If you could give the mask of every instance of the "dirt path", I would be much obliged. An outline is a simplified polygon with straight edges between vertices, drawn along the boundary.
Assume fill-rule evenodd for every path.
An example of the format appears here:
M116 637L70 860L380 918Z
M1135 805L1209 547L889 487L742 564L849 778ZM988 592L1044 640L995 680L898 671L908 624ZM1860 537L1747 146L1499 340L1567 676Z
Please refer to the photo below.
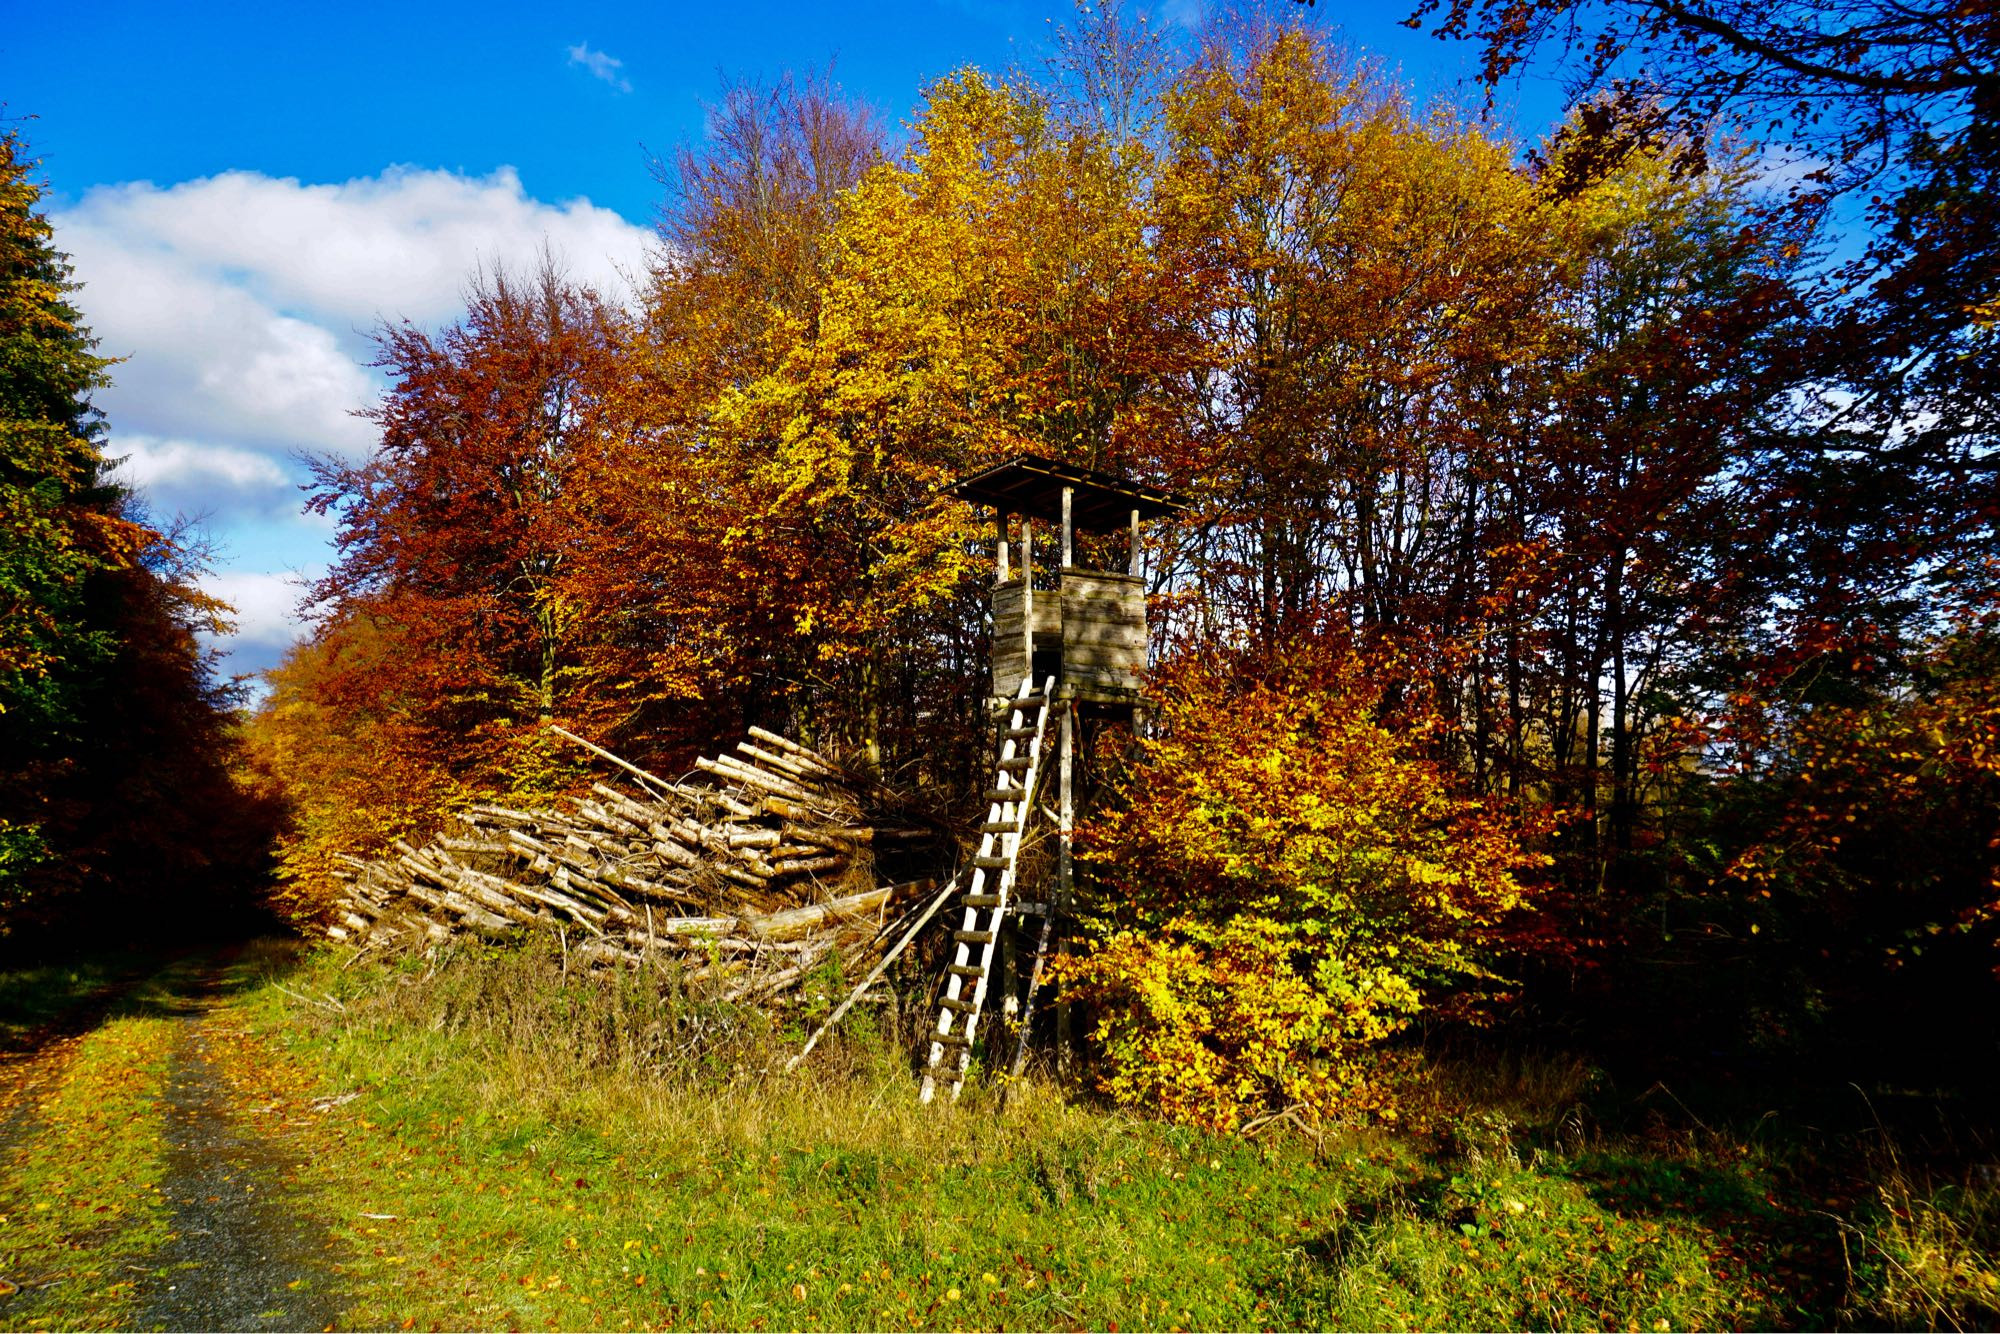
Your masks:
M163 1278L152 1282L138 1322L147 1328L220 1330L321 1329L333 1324L339 1310L325 1258L325 1229L290 1206L283 1183L291 1161L247 1123L210 1055L207 1026L214 1021L212 1001L191 1012L173 1058L165 1096L167 1159L161 1194L173 1209L172 1238L156 1259Z
M161 1167L159 1199L169 1212L167 1241L134 1270L132 1322L141 1328L182 1330L324 1329L336 1323L341 1305L322 1224L298 1209L285 1182L294 1161L256 1128L256 1110L241 1106L220 1064L219 1039L233 1027L223 1007L230 984L228 951L195 965L173 966L90 1018L92 1023L135 1012L173 1027L166 1079L154 1099ZM21 1060L17 1085L47 1086L64 1077L68 1049L89 1035L69 1034ZM0 1117L0 1152L11 1152L47 1129L39 1116L24 1113L24 1098ZM0 1306L0 1325L19 1328L63 1317L54 1309L37 1321L40 1294L25 1293Z

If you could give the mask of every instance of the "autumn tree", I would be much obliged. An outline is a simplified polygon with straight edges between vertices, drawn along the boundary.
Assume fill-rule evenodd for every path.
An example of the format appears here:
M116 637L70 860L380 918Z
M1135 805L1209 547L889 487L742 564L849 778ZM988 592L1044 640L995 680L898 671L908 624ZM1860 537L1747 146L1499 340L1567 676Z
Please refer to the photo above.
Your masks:
M198 636L226 629L227 608L197 587L204 570L200 541L186 526L164 533L146 525L133 498L109 480L104 421L90 401L109 369L71 301L76 285L38 204L41 192L19 133L0 134L0 756L0 929L48 947L53 932L89 927L102 942L107 921L137 932L201 929L226 902L238 908L263 871L271 811L236 786L231 692L215 680L212 656Z
M1270 644L1337 605L1351 622L1382 635L1461 631L1478 595L1466 580L1480 550L1473 458L1481 448L1476 399L1523 355L1551 262L1534 248L1534 192L1510 166L1505 146L1444 114L1423 117L1363 71L1344 68L1323 41L1300 29L1219 31L1168 93L1169 154L1154 202L1165 260L1196 291L1188 312L1204 353L1178 388L1191 453L1180 461L1187 487L1203 499L1206 527L1186 555L1208 635L1245 631Z
M620 635L625 626L595 624L568 575L579 522L587 522L592 495L574 485L580 458L612 437L635 448L634 426L622 415L622 317L594 294L570 284L549 262L525 279L500 272L477 281L464 320L436 336L406 324L382 330L379 359L395 381L374 415L383 435L376 453L356 465L328 459L318 464L312 506L336 517L338 560L310 595L326 619L319 636L330 646L313 678L313 691L349 715L397 720L427 737L424 762L481 790L537 792L561 785L563 769L540 738L542 725L554 719L595 722L616 682L580 646L591 635Z
M1822 392L1801 398L1789 441L1766 458L1765 541L1783 546L1790 586L1770 644L1772 680L1820 678L1861 657L1887 670L1896 640L1934 628L1926 585L1986 598L1991 592L1995 340L1992 309L2000 294L2000 212L1993 203L2000 158L2000 26L1985 8L1946 3L1755 6L1735 0L1634 0L1588 8L1560 0L1513 4L1455 0L1419 6L1414 20L1481 44L1488 87L1533 67L1561 69L1582 112L1577 168L1646 140L1666 149L1682 170L1701 166L1715 127L1738 128L1769 145L1766 163L1793 182L1761 206L1772 226L1833 208L1856 240L1847 257L1818 266L1813 299L1826 316L1823 334L1800 349L1804 369Z
M1646 788L1690 741L1684 726L1709 706L1716 659L1769 607L1763 553L1744 537L1754 529L1755 493L1745 480L1782 429L1788 395L1799 386L1795 351L1807 328L1792 280L1804 237L1752 226L1749 171L1714 154L1709 171L1679 175L1665 151L1635 150L1587 187L1556 185L1575 140L1559 133L1543 175L1544 217L1560 230L1561 279L1552 287L1541 348L1492 418L1504 443L1502 467L1491 480L1492 531L1527 556L1532 580L1515 579L1494 606L1492 642L1505 648L1482 656L1497 689L1481 698L1493 715L1491 752L1516 792L1535 777L1548 781L1558 802L1575 805L1594 868L1573 867L1586 882L1602 884L1608 862L1631 852Z
M47 764L59 763L65 735L78 721L77 687L116 647L103 627L90 623L85 604L91 577L130 562L144 537L120 518L96 443L103 430L89 396L105 382L109 360L100 356L68 297L74 286L66 257L52 247L52 228L36 208L41 190L31 177L36 166L16 130L0 135L0 357L4 357L0 429L0 722L9 756L4 809L0 809L0 894L21 895L29 868L50 858L36 792Z
M852 186L816 252L822 271L808 308L773 303L760 318L762 372L711 384L673 435L688 476L666 521L707 540L699 562L673 581L690 594L683 613L742 649L768 722L817 730L892 769L910 760L929 778L937 755L966 782L982 728L963 683L981 672L972 514L938 492L953 477L1023 448L1103 462L1160 384L1139 197L1145 176L1128 143L1070 125L1043 95L967 72L934 85L903 158L874 166ZM690 344L675 336L701 275L669 265L656 276L649 356L664 380ZM714 262L754 283L755 255L732 261L726 227L708 245Z

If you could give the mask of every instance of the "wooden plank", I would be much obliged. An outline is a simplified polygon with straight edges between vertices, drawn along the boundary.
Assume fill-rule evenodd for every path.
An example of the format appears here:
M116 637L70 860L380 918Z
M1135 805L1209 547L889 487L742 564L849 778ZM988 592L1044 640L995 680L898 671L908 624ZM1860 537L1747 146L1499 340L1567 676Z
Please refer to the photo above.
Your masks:
M1079 625L1109 625L1142 629L1148 624L1143 608L1103 601L1071 601L1065 617L1065 627L1072 629Z
M1069 673L1065 689L1074 696L1079 688L1108 689L1128 692L1135 695L1141 690L1143 684L1142 675L1134 668L1129 666L1122 668L1094 665L1074 667Z
M1066 694L1070 699L1106 702L1135 703L1141 701L1144 683L1142 678L1131 672L1116 672L1099 669L1090 669L1075 673L1066 687Z
M1136 576L1110 571L1071 567L1063 569L1060 574L1063 587L1114 589L1143 589L1143 581Z
M1126 673L1136 676L1143 673L1147 656L1143 648L1122 648L1106 645L1076 645L1065 653L1065 674L1073 678L1078 671L1109 671Z
M1064 640L1065 653L1077 646L1099 645L1143 650L1148 645L1148 633L1144 626L1101 623L1083 623L1071 622Z

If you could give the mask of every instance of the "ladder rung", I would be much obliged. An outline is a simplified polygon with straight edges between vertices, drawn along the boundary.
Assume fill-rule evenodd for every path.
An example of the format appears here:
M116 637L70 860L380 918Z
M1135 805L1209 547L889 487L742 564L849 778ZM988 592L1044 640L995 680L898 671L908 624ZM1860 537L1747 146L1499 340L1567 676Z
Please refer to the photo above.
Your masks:
M1018 820L1008 821L989 821L981 826L980 834L995 833L1007 833L1020 832L1021 824Z
M975 1013L978 1007L970 1001L959 1000L948 997L941 997L940 1002L941 1007L960 1013Z
M1004 869L1010 865L1010 859L1005 857L989 857L977 856L971 859L971 865L977 869L993 870Z
M992 931L974 931L960 930L953 933L953 940L962 943L968 943L987 944L993 942L996 933Z
M1019 739L1033 737L1039 734L1042 729L1036 726L1009 728L1004 734L1006 739Z
M952 964L947 966L949 973L963 977L982 978L987 974L985 968L977 965L966 965Z
M983 909L997 907L1002 900L998 894L978 894L968 893L962 897L962 903L967 907Z
M1014 699L1009 702L1016 712L1031 710L1040 710L1046 703L1046 695L1031 695Z
M1018 804L1024 801L1027 795L1027 788L1020 786L1010 788L998 788L990 790L985 794L985 800L992 802L1000 802L1012 804Z
M972 1045L971 1039L956 1033L950 1034L933 1034L931 1040L936 1043L950 1047L968 1047Z
M1033 756L1018 756L998 761L997 768L1002 771L1015 772L1027 770L1033 765L1034 760Z

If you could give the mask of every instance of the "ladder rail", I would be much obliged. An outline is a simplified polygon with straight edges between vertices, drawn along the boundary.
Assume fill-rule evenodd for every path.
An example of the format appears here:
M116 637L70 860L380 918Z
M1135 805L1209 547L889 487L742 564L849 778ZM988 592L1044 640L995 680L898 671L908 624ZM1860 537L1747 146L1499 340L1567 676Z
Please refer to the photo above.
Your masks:
M1034 803L1048 718L1053 707L1055 679L1050 675L1038 697L1030 673L1012 701L995 766L989 807L954 943L953 958L932 1039L920 1098L925 1104L933 1100L940 1077L949 1081L954 1101L961 1092L987 995L994 955L1012 894L1028 828L1036 813ZM1032 726L1023 721L1031 704L1035 713ZM1011 788L1006 779L1017 773L1019 782ZM1024 740L1028 743L1024 756L1017 747Z

